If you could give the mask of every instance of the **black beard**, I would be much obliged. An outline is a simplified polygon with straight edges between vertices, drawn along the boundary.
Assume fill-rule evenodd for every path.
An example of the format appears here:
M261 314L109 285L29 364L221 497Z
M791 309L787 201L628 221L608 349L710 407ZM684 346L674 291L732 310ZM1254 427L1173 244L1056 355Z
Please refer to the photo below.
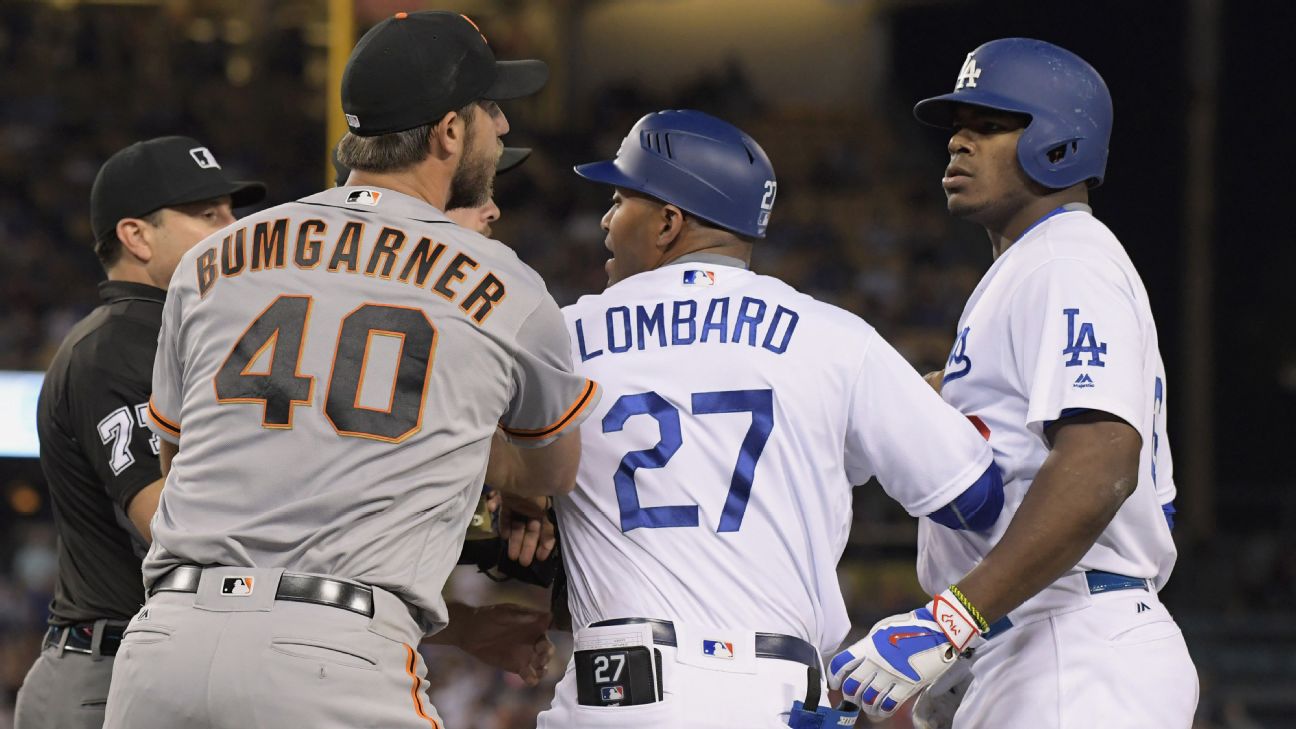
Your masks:
M446 210L461 208L476 208L486 204L491 198L493 192L494 174L494 163L487 157L470 160L466 155L458 165L452 177Z

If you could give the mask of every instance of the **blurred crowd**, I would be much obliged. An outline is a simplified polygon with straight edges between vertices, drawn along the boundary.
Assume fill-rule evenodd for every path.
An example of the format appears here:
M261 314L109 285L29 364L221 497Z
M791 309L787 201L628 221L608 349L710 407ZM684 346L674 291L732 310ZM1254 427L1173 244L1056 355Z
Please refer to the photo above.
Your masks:
M267 181L270 205L314 192L325 184L322 57L306 26L278 16L255 30L244 21L209 21L189 15L184 2L151 7L64 7L4 2L0 15L0 231L6 264L0 267L0 369L43 370L70 326L97 304L96 285L104 276L92 252L88 210L90 185L99 166L112 152L134 141L168 133L200 138L234 177ZM961 307L990 260L989 246L980 231L946 216L939 186L944 154L941 136L908 123L905 103L830 117L820 110L779 108L755 95L736 62L705 70L666 97L654 97L629 82L604 88L558 128L526 127L527 109L519 109L508 143L535 147L531 160L497 181L497 199L504 213L494 233L542 274L561 305L605 286L602 216L609 202L608 190L578 180L570 165L611 156L638 116L662 108L699 108L737 123L763 145L780 178L769 236L757 246L753 268L865 317L922 372L943 366ZM47 507L29 517L4 513L0 543L0 729L9 725L8 708L38 648L54 574L53 537ZM880 617L907 609L923 597L913 574L914 524L874 487L857 490L856 527L839 574L860 633ZM425 649L434 702L451 728L525 729L548 701L570 653L570 639L554 634L559 647L547 681L533 690L453 649ZM1248 546L1254 556L1227 608L1272 602L1275 574L1292 599L1294 543L1256 538ZM450 591L474 603L509 601L547 607L547 595L533 588L499 587L463 569ZM1203 699L1202 727L1254 727L1244 707ZM0 461L0 487L12 477ZM910 726L902 714L890 726Z

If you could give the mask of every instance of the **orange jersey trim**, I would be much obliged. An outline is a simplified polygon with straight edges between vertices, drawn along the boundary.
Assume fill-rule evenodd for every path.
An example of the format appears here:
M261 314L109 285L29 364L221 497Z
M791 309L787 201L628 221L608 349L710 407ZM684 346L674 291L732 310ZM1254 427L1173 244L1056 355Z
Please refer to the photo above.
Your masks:
M542 439L560 431L575 418L580 415L589 404L595 400L594 396L598 391L598 384L592 380L586 379L586 386L581 394L566 412L554 424L538 429L514 429L501 425L502 430L511 437L526 439Z
M181 428L178 423L174 423L162 416L156 407L151 397L148 404L148 414L152 422L168 434L178 438L181 433Z
M407 653L406 670L412 681L411 694L416 712L420 718L427 720L433 729L441 729L441 725L432 717L427 714L422 704L421 680L415 672L417 654L414 648L405 643Z

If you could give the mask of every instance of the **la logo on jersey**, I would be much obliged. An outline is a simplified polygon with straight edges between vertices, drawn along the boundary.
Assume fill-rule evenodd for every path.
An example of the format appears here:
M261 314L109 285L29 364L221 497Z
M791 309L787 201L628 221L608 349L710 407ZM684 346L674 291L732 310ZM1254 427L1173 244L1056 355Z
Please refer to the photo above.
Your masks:
M734 659L734 654L733 642L729 642L712 640L703 640L703 654L712 657L726 659Z
M252 594L253 590L253 578L250 576L223 577L221 592L222 595L237 596L248 596Z
M364 189L365 190L356 190L349 193L346 202L349 204L354 204L372 206L376 206L379 202L381 195L381 191Z
M943 382L950 382L968 375L972 367L972 360L966 355L967 339L971 327L965 327L960 332L953 346L946 365Z
M687 286L712 286L715 282L715 276L714 272L705 270L686 270L683 274L683 284Z
M1067 308L1063 312L1067 319L1067 345L1062 354L1071 356L1065 363L1066 367L1089 365L1100 367L1106 367L1100 356L1107 353L1107 343L1098 343L1093 324L1089 322L1081 322L1077 331L1076 324L1076 319L1081 311L1077 308ZM1081 362L1082 355L1088 355L1088 361Z
M220 166L217 162L214 157L206 147L196 147L189 150L189 153L199 167L203 169L220 168Z
M955 87L955 91L965 88L975 88L982 71L977 65L974 56L974 52L969 52L959 74Z

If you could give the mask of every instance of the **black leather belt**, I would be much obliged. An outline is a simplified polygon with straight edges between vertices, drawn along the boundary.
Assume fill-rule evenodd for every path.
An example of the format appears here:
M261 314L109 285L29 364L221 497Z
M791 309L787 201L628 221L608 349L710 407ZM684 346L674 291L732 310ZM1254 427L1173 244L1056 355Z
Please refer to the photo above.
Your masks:
M311 603L340 608L371 618L374 613L373 593L370 588L341 580L318 576L286 572L281 575L276 593L276 599L280 600ZM150 595L163 592L197 593L203 567L196 565L182 565L173 569L154 583L150 591Z
M820 663L819 651L808 642L796 637L779 634L756 632L755 637L755 655L759 658L768 658L794 661L818 670ZM644 618L621 618L595 622L589 627L596 627L639 624L647 624L651 626L654 644L678 647L675 628L670 621Z
M83 623L64 626L50 626L45 633L42 645L42 650L51 646L62 646L63 651L92 655L96 654L93 647L94 623ZM97 655L112 656L117 655L125 625L116 626L104 625Z

